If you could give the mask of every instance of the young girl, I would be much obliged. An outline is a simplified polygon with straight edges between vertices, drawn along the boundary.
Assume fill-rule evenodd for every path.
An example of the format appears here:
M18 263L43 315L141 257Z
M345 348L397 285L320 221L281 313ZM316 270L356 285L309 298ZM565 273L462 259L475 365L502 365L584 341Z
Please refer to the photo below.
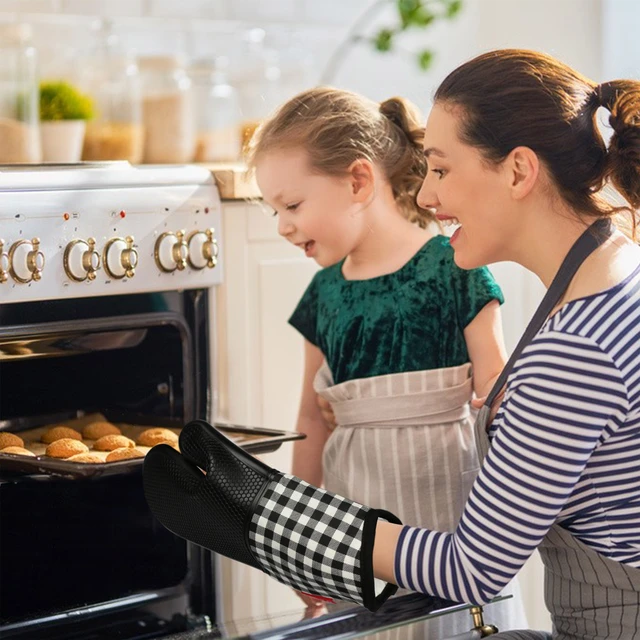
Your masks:
M416 205L416 196L426 172L422 128L417 111L399 97L378 104L352 93L329 88L316 88L294 97L258 130L249 154L262 195L278 217L278 232L324 268L316 274L291 317L290 323L305 337L305 373L297 429L308 437L294 446L293 472L297 477L367 505L390 510L406 523L453 532L479 467L469 403L473 393L485 397L505 363L499 307L504 298L487 268L464 271L455 265L448 238L438 234L433 213ZM339 427L330 433L316 404L316 393L331 403ZM524 622L509 616L497 622L507 629ZM301 593L307 605L317 603Z

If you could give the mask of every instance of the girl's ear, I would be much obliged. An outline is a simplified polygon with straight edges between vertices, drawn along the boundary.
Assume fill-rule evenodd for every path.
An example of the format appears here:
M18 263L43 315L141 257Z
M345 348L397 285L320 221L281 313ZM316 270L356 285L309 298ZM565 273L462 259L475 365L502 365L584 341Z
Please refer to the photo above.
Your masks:
M351 164L347 170L351 192L354 202L367 202L374 191L374 186L375 178L373 165L368 159L358 159Z
M504 161L504 165L507 170L507 177L512 195L514 199L519 200L527 196L536 184L540 170L540 162L536 153L528 147L521 146L512 150Z

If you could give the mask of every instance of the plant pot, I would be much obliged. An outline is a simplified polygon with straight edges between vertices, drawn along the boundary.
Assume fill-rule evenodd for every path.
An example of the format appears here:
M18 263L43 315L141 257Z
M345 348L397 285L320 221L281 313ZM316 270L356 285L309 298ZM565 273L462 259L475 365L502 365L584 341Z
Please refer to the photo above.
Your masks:
M81 156L86 126L86 120L57 120L55 121L44 121L40 123L40 128L43 162L78 162Z

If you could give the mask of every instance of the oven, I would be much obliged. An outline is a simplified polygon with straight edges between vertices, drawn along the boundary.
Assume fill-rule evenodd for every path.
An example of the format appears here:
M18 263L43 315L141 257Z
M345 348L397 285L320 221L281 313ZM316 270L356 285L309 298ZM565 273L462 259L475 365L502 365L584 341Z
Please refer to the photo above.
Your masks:
M0 451L0 638L113 639L152 638L216 623L219 590L215 555L172 535L155 520L146 506L142 485L142 457L107 463L104 450L100 461L85 463L49 456L43 433L55 426L65 426L80 434L86 449L95 445L82 430L98 421L114 425L134 443L143 430L160 427L178 433L181 425L194 418L214 419L214 287L222 281L222 247L218 245L221 200L210 172L198 167L133 167L123 162L80 165L0 166L0 433L14 433L31 455ZM231 435L257 451L273 449L286 435L249 433L227 425Z

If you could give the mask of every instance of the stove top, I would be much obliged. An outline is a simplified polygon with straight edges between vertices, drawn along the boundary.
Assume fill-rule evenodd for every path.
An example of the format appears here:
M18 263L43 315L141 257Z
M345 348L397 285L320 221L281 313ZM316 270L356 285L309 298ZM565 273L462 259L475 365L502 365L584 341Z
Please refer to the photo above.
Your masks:
M200 167L164 165L131 166L127 161L97 163L16 165L0 165L0 303L134 293L208 287L221 282L219 234L220 224L220 198L212 173Z

